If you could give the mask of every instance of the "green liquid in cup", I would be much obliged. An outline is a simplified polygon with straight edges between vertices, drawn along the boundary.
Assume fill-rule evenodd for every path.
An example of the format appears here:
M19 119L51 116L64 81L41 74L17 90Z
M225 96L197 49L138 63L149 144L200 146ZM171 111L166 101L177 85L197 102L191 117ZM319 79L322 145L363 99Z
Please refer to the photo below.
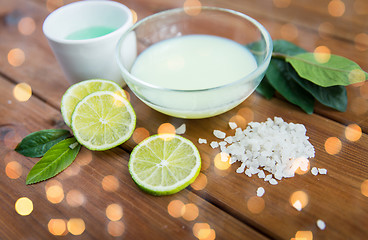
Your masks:
M106 27L102 26L95 26L91 27L76 31L70 34L65 38L68 40L82 40L95 38L103 36L112 32L116 30L115 28Z

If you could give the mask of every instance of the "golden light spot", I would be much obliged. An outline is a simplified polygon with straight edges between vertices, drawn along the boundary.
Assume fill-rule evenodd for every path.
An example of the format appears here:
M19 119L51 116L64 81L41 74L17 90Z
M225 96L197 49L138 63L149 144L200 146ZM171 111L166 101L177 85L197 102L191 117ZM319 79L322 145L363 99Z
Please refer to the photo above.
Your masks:
M201 6L202 6L201 2L198 0L185 0L184 4L183 5L185 13L191 16L195 16L200 14L201 10Z
M18 179L22 174L22 166L16 161L12 161L8 163L7 164L5 170L7 176L11 179Z
M140 128L136 128L133 133L132 137L134 142L138 144L145 139L149 137L149 135L150 135L148 130L147 129L143 127L138 127Z
M292 193L289 199L289 203L295 208L299 210L307 206L309 201L308 195L303 191L297 191Z
M313 233L310 231L297 231L296 235L295 236L295 240L313 240Z
M286 8L291 4L291 0L273 0L273 4L277 7L280 8Z
M23 64L25 60L25 54L23 50L19 48L15 48L10 50L7 56L9 64L15 67L17 67Z
M86 148L82 147L75 161L78 165L83 166L88 165L93 159L93 155L92 151L91 151Z
M67 228L70 233L74 235L81 235L85 230L85 223L83 219L79 218L71 218L67 223Z
M332 34L334 31L334 25L329 22L324 22L320 24L318 28L319 35L322 37L327 36L324 34Z
M21 34L25 35L29 35L33 33L35 31L36 27L35 21L30 17L23 17L18 23L18 30Z
M117 221L113 222L109 222L107 228L108 233L111 235L111 236L116 237L122 236L125 230L125 226L123 222L121 221Z
M168 123L164 123L160 125L157 131L158 134L174 134L176 133L176 129L175 128L172 124Z
M234 122L238 125L236 126L239 127L243 129L245 129L247 124L247 122L245 118L238 114L237 114L233 116L232 116L229 121L230 122Z
M361 115L365 114L368 110L368 101L361 97L357 97L353 99L349 102L348 108L350 108L353 113L357 115Z
M294 161L295 164L298 164L299 167L295 170L295 174L296 173L300 175L302 175L309 172L310 168L310 164L309 160L303 157L304 158L297 158L298 161ZM306 163L306 167L305 168L300 166L300 162L302 162Z
M18 83L13 89L13 95L17 101L18 100L20 102L25 102L29 100L32 95L32 90L30 85L26 83Z
M191 185L191 186L193 189L198 191L199 190L203 190L206 186L208 181L206 175L202 173L199 173L198 177L196 179Z
M352 83L362 82L366 80L366 76L364 72L365 71L363 71L359 69L353 69L349 74L348 79L349 77L349 82Z
M364 181L363 181L361 185L361 192L364 196L368 197L368 179Z
M317 62L322 63L326 63L330 60L331 54L331 52L329 48L325 46L318 46L314 51L314 57Z
M356 35L354 39L355 43L355 48L360 51L364 51L368 50L368 34L364 33L360 33Z
M295 40L298 36L298 29L294 24L288 23L283 25L282 25L280 30L282 38L286 40L291 41Z
M84 204L85 200L85 198L83 194L80 191L76 190L71 190L67 193L66 198L66 200L69 205L73 207L78 207Z
M105 191L110 192L116 192L119 187L119 183L118 179L114 176L110 175L106 176L105 176L102 181L102 186Z
M237 114L241 116L245 119L247 124L250 122L252 122L254 119L254 114L253 110L247 107L243 108L242 108L238 110Z
M46 3L46 7L49 12L51 12L64 5L64 4L63 0L47 0Z
M331 0L328 5L328 12L331 16L336 17L341 17L345 12L345 3L340 0Z
M137 22L138 17L136 11L132 9L130 9L131 13L132 13L133 23L133 24Z
M76 164L73 164L71 165L63 171L63 173L70 177L71 176L75 176L79 174L80 170L80 166Z
M258 214L262 212L263 211L265 207L265 203L263 199L263 198L257 196L253 196L249 198L247 202L247 206L249 211L254 214Z
M107 218L108 218L112 221L119 221L123 216L123 210L121 206L117 204L110 204L106 209L106 214Z
M345 129L345 137L350 141L357 141L361 138L362 134L362 131L359 125L355 124L349 124Z
M50 233L56 236L66 235L65 234L67 233L66 222L64 219L51 219L48 224L48 229Z
M222 170L226 170L230 167L229 158L230 160L230 155L223 152L221 152L217 154L214 159L214 164L217 169Z
M211 232L211 229L209 224L207 223L195 223L192 230L193 230L193 235L199 239L204 239L210 236Z
M46 187L46 194L47 198L51 203L56 204L61 202L64 198L64 193L63 189L61 185L54 185L47 187L47 184Z
M325 150L328 154L333 155L334 155L340 152L342 147L342 144L340 140L336 137L329 137L325 142L324 147L325 145Z
M188 221L192 221L195 220L198 216L199 215L199 211L198 207L194 204L192 203L188 203L190 204L185 204L183 208L182 209L183 214L182 215L183 218Z
M15 209L18 214L22 216L26 216L30 214L33 210L33 203L29 198L25 197L22 197L18 199L15 204Z
M169 206L167 208L168 212L172 217L177 218L181 217L183 215L183 211L182 211L184 207L185 206L183 202L179 200L173 200L167 205Z

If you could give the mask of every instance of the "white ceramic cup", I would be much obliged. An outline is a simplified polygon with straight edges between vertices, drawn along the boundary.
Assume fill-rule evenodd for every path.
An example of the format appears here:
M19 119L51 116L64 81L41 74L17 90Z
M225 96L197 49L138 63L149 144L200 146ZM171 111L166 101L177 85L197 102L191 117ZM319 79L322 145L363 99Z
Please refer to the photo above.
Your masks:
M125 85L115 57L116 47L118 40L122 35L133 23L133 18L130 9L124 5L113 1L89 1L85 0L69 4L59 8L50 14L45 20L43 24L43 31L63 71L70 83L75 83L84 80L97 78L113 80L122 86ZM93 38L76 40L70 39L70 34L93 27L102 27L114 29L114 31L105 35Z

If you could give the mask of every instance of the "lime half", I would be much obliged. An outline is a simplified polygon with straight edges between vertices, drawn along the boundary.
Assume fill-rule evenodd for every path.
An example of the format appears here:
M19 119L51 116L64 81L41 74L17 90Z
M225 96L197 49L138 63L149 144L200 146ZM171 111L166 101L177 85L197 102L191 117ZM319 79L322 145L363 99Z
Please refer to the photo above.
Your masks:
M79 143L91 150L106 150L112 148L121 144L130 138L134 130L136 122L136 115L130 103L123 97L118 94L108 91L99 91L89 95L81 100L76 106L71 119L71 125L74 135Z
M127 97L124 91L117 83L109 80L95 79L88 80L82 81L71 86L68 89L64 94L61 101L61 112L65 123L70 127L71 125L71 117L74 110L76 106L83 98L92 93L98 91L111 91L117 93L123 97Z
M134 148L131 154L129 162L129 171L136 184L143 190L154 195L167 195L175 193L185 188L195 180L199 173L201 168L201 160L200 155L196 147L192 142L185 138L177 135L169 134L162 134L149 137L144 140Z

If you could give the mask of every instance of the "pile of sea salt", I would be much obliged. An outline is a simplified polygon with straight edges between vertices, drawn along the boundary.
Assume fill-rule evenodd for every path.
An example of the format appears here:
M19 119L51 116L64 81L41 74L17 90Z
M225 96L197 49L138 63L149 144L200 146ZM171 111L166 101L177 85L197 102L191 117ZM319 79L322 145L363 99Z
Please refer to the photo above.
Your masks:
M227 136L224 132L218 130L214 130L214 135L218 138L224 140L218 142L214 141L209 144L213 148L220 147L224 161L228 161L230 155L230 165L238 161L241 162L241 166L235 171L238 173L244 173L250 177L255 174L266 181L273 185L278 184L277 180L284 178L289 178L294 176L296 170L299 168L303 171L307 171L309 162L308 158L314 157L315 153L314 146L308 141L309 137L306 134L306 130L305 126L301 124L287 123L280 117L275 117L274 120L268 118L266 122L250 122L248 126L245 130L238 128L235 123L229 123L230 128L235 129L235 136Z

